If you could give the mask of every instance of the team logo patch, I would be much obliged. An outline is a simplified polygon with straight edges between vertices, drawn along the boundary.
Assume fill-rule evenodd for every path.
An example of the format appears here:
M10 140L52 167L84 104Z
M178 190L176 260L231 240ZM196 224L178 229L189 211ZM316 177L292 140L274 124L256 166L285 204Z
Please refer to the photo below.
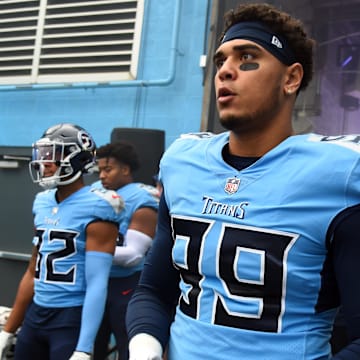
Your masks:
M226 193L231 194L229 195L236 193L239 187L240 183L240 179L235 177L236 178L228 178L225 185L224 189Z

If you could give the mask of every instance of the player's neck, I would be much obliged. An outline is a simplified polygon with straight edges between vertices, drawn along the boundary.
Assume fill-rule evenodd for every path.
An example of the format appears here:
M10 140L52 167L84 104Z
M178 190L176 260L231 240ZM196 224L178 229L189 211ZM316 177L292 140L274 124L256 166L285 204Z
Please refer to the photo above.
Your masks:
M62 186L58 186L57 188L56 197L58 202L60 202L64 200L71 195L85 186L84 182L82 177L70 184Z
M244 135L231 132L229 140L229 151L231 155L246 157L261 157L269 151L274 148L278 145L283 141L294 134L293 130L291 126L286 126L273 131L269 131L250 135L248 134Z
M119 187L114 190L116 191L134 182L133 179L133 177L129 176L128 177L121 179L123 180Z

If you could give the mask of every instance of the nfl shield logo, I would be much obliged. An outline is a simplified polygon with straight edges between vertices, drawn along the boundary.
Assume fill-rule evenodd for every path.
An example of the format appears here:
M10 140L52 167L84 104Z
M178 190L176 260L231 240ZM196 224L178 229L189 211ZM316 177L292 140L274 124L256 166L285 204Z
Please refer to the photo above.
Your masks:
M240 179L238 178L228 178L226 182L225 187L224 189L226 193L231 194L229 195L236 193L239 187L240 183Z

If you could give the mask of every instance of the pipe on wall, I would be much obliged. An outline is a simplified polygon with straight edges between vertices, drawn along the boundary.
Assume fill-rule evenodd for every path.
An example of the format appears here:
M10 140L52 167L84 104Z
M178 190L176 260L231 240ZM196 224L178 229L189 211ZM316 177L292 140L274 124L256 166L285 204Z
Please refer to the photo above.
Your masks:
M0 258L8 260L28 261L31 257L31 255L29 254L14 252L0 251Z

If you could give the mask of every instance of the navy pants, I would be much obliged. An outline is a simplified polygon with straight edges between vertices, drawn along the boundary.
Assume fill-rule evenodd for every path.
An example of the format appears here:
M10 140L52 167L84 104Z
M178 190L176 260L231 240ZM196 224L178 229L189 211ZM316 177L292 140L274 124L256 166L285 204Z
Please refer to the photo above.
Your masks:
M104 316L96 338L94 350L94 360L105 360L109 352L109 345L112 333L114 335L116 343L116 348L119 360L128 360L128 340L125 322L125 317L128 303L138 282L141 273L138 272L128 277L118 278L109 278L108 292Z
M24 322L17 336L14 358L16 360L69 360L76 347L80 331L81 315L81 307L66 308L56 309L44 308L32 303L29 307L26 314Z

